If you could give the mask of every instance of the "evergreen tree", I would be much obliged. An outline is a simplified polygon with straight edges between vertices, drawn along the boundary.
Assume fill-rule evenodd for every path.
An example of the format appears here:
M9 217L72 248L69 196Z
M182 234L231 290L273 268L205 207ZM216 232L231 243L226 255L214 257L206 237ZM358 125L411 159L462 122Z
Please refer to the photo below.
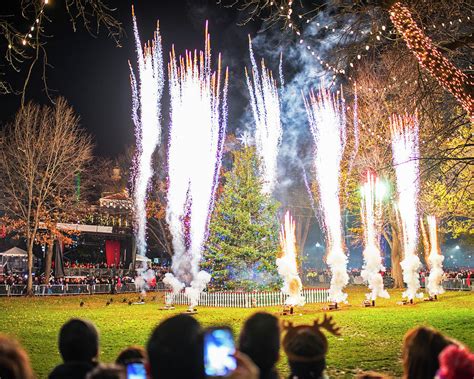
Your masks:
M262 193L263 180L259 175L259 161L254 147L246 147L241 150L233 152L233 168L224 175L225 181L221 195L217 202L210 224L210 231L203 262L201 266L212 274L211 286L218 289L272 289L278 287L279 281L276 266L276 257L279 250L279 243L278 239L279 225L277 212L279 205L270 195Z

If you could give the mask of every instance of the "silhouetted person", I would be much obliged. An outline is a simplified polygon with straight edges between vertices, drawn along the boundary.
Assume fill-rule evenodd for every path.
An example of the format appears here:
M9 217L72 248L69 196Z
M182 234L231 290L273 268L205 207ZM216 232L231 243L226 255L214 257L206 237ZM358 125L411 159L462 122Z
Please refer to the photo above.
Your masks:
M434 329L426 327L417 327L407 332L404 337L402 354L404 373L403 379L418 379L433 378L439 368L438 355L448 346L454 344L459 344L454 340L449 338Z
M150 374L152 379L173 379L177 378L196 379L200 379L204 378L202 334L202 329L198 321L188 315L177 315L164 321L155 328L150 337L147 344L147 350L150 368Z
M268 313L263 312L259 312L247 319L241 331L239 342L239 350L249 356L258 367L260 371L260 379L278 379L279 377L275 366L279 358L280 342L280 330L278 318Z
M28 356L18 342L10 337L0 334L0 379L32 379L34 376L30 364Z
M284 326L286 333L283 339L283 347L288 359L291 372L289 378L306 379L316 379L325 377L324 373L326 366L326 356L328 349L328 342L326 337L321 330L323 328L335 335L340 335L338 326L337 328L331 318L325 315L322 322L315 321L313 325L302 325L294 327L291 323L287 322Z
M97 361L99 349L99 338L97 330L91 322L79 319L71 319L62 326L59 335L59 350L64 362L53 370L49 376L50 379L60 379L64 378L77 379L84 379L88 372L92 371L97 365Z
M96 367L90 372L87 374L86 379L126 379L127 377L126 369L122 366L113 364L101 364Z
M130 363L142 363L146 364L148 362L146 350L140 346L129 346L120 352L116 359L115 363L119 365L125 366Z

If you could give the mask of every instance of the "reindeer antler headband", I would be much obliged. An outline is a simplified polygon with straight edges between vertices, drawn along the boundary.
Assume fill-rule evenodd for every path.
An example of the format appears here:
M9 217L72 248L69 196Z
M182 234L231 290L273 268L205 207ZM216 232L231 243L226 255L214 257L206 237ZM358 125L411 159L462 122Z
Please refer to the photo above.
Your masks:
M333 335L340 336L340 328L337 327L332 317L325 314L321 322L317 318L312 325L305 325L293 326L293 323L289 321L283 321L282 326L286 333L283 340L283 347L290 361L301 362L309 362L321 360L325 357L328 349L328 344L326 336L322 333L321 329L324 329ZM292 351L298 340L304 334L309 335L313 335L313 343L320 345L315 347L319 353L310 356L302 355Z

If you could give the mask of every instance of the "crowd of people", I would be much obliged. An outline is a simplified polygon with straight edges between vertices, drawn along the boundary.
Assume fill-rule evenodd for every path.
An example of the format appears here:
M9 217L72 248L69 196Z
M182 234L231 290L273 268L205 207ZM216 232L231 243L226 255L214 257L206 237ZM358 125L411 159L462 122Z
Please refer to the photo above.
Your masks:
M304 270L303 275L303 281L308 285L316 285L330 282L331 274L330 269L322 270L308 269L310 270ZM445 281L451 281L456 280L460 281L464 279L468 281L468 286L470 286L471 278L474 278L474 273L472 269L466 268L451 269L445 269L442 280ZM362 269L358 268L358 269L353 268L348 271L350 284L361 284L361 273ZM391 287L392 279L391 271L388 267L385 272L381 272L386 287ZM424 269L419 271L419 276L421 284L424 285L426 279L429 275L429 270Z
M152 332L145 347L131 346L120 352L114 364L102 364L99 360L99 334L95 326L87 320L71 319L62 326L59 332L58 346L63 362L51 371L48 379L126 379L127 367L138 365L144 369L146 379L205 379L204 330L199 322L190 315L181 314L169 318L160 323ZM231 379L277 379L281 377L276 367L282 349L286 356L290 372L289 379L327 378L326 361L329 345L326 333L340 335L340 330L331 317L324 316L322 321L317 320L311 325L294 325L289 321L282 322L272 314L259 312L247 319L242 328L234 355L237 368L227 377ZM429 327L418 327L407 332L403 340L402 353L404 379L472 379L474 375L474 355L461 343ZM27 354L15 340L5 335L0 335L0 379L32 379L34 375ZM358 374L357 378L389 378L382 373L367 372Z
M56 285L96 285L105 284L114 286L116 291L125 284L135 283L135 279L138 274L136 270L125 270L121 268L104 264L71 263L64 267L71 268L80 268L84 270L85 275L67 275L63 277L55 277L53 271L47 281L42 273L33 277L33 285L47 285L51 286ZM27 285L27 276L21 274L10 272L4 272L0 277L0 285ZM168 266L152 264L147 269L154 271L154 280L150 281L149 289L153 289L155 285L163 280L165 274L171 270ZM106 270L99 274L94 271L98 269ZM89 274L86 270L90 270Z

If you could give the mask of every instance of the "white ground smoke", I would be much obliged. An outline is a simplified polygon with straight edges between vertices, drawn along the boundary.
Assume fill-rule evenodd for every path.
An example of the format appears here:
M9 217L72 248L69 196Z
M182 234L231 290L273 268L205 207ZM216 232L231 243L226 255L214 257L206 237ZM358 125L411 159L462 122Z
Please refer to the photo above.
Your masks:
M430 296L438 295L444 293L444 290L442 286L443 269L442 265L444 258L439 249L437 233L437 222L435 216L428 216L427 218L429 229L430 253L428 258L428 262L430 267L430 273L427 279L426 288Z
M297 305L302 307L305 303L305 298L301 295L302 287L302 283L298 273L296 255L295 223L288 210L285 215L284 222L281 228L280 235L281 257L277 258L276 262L279 274L283 280L282 294L289 295L285 302L285 304L293 306Z
M227 71L223 81L221 77L221 64L219 55L217 72L211 70L210 42L206 24L206 40L204 52L196 53L186 52L186 56L177 58L173 49L169 66L169 79L171 102L171 119L168 157L169 183L167 197L167 220L172 236L174 252L172 270L175 278L184 286L191 286L185 289L192 306L196 305L199 294L210 280L210 275L199 270L203 245L207 237L209 218L213 208L215 191L221 163L227 113L226 103L227 87ZM168 275L167 283L174 283L173 289L177 290L181 288Z
M365 296L370 300L374 300L378 297L389 298L389 294L384 288L381 271L385 271L382 261L379 244L382 213L383 186L379 179L369 172L367 174L367 180L364 184L362 189L361 210L364 229L364 233L365 247L363 252L364 264L361 273L362 278L368 282L368 286L371 292Z
M393 163L396 175L398 198L398 209L402 225L403 239L404 258L401 264L403 272L403 278L408 288L402 295L410 300L424 295L416 293L420 287L419 276L419 271L421 267L421 263L416 251L418 236L417 230L418 222L417 220L418 216L417 208L419 187L419 169L418 160L419 156L418 147L418 130L419 128L417 116L405 115L403 116L393 115L390 119L392 139L392 145Z
M252 67L251 78L245 69L247 84L250 96L250 103L256 127L255 132L255 139L257 150L261 160L261 169L264 180L263 189L264 193L271 193L275 187L277 176L277 159L282 137L282 128L280 120L280 102L277 84L272 75L272 72L266 68L263 58L261 64L261 73L260 73L253 53L251 40L249 38L249 48Z
M308 118L315 145L314 167L318 184L320 203L326 235L327 247L327 261L332 273L329 295L329 300L337 302L344 302L347 298L347 294L343 292L343 288L348 284L349 278L347 271L347 257L343 249L341 225L341 213L339 197L340 162L342 158L346 137L345 129L346 125L345 108L345 103L342 97L332 95L328 89L321 88L317 93L311 92L308 99L304 98Z

